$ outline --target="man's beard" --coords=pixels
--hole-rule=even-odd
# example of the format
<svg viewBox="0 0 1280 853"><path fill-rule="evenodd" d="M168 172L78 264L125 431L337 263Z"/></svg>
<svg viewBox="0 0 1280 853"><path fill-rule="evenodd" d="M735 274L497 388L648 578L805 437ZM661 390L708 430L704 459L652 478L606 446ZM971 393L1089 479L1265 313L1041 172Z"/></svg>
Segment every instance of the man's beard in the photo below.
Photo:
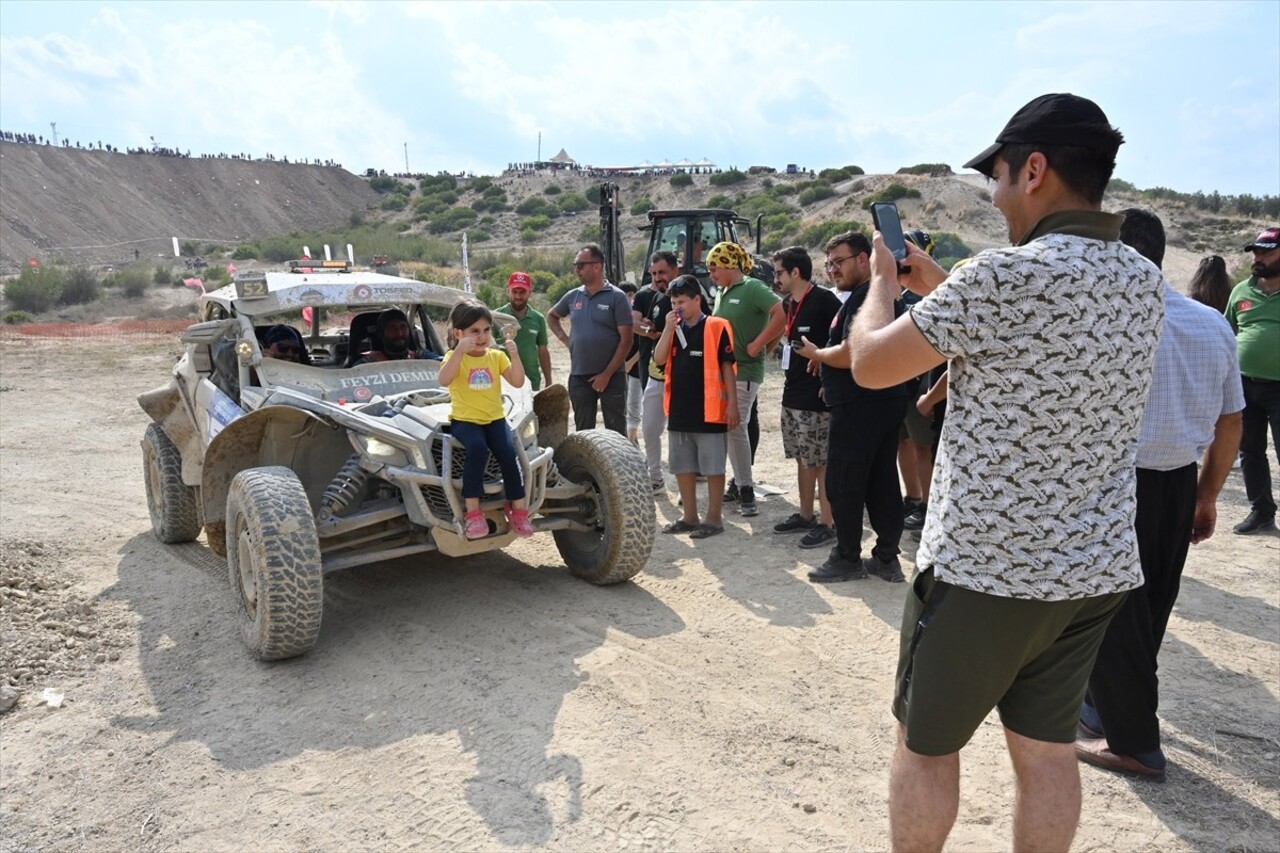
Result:
<svg viewBox="0 0 1280 853"><path fill-rule="evenodd" d="M1252 272L1255 277L1263 279L1271 279L1280 276L1280 259L1269 264L1255 263L1252 267Z"/></svg>

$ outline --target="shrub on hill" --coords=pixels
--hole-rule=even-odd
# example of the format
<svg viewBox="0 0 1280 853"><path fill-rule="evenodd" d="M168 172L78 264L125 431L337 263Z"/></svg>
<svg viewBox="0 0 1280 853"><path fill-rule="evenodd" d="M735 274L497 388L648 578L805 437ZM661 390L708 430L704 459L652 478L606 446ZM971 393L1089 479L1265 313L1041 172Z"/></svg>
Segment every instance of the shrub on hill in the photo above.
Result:
<svg viewBox="0 0 1280 853"><path fill-rule="evenodd" d="M165 286L169 285L173 283L173 271L166 265L159 264L154 267L152 279L155 284Z"/></svg>
<svg viewBox="0 0 1280 853"><path fill-rule="evenodd" d="M11 325L18 325L32 322L34 319L30 313L19 310L6 312L3 317L3 323Z"/></svg>
<svg viewBox="0 0 1280 853"><path fill-rule="evenodd" d="M526 244L531 244L537 242L540 237L539 231L533 228L523 227L520 233L521 241Z"/></svg>
<svg viewBox="0 0 1280 853"><path fill-rule="evenodd" d="M399 181L394 178L387 176L378 176L369 180L369 186L376 191L384 194L393 190L397 189L400 185Z"/></svg>
<svg viewBox="0 0 1280 853"><path fill-rule="evenodd" d="M415 205L415 213L428 217L444 211L448 209L450 205L437 196L428 196L420 199ZM471 208L475 210L474 203Z"/></svg>
<svg viewBox="0 0 1280 853"><path fill-rule="evenodd" d="M733 200L726 194L716 194L707 199L706 206L709 208L731 208L733 204Z"/></svg>
<svg viewBox="0 0 1280 853"><path fill-rule="evenodd" d="M477 193L482 193L489 189L493 184L493 179L489 176L481 176L472 182L469 189Z"/></svg>
<svg viewBox="0 0 1280 853"><path fill-rule="evenodd" d="M437 234L458 230L474 225L478 217L474 211L468 208L462 207L447 210L432 218L428 227L431 232Z"/></svg>
<svg viewBox="0 0 1280 853"><path fill-rule="evenodd" d="M382 210L389 211L399 211L404 210L408 202L408 198L398 193L385 197L379 205Z"/></svg>
<svg viewBox="0 0 1280 853"><path fill-rule="evenodd" d="M544 199L536 196L531 196L518 204L515 209L517 213L523 216L528 216L542 214L547 214L554 209L552 205Z"/></svg>
<svg viewBox="0 0 1280 853"><path fill-rule="evenodd" d="M803 206L807 206L816 202L822 200L832 197L836 194L835 190L828 186L814 186L800 192L798 198L799 203Z"/></svg>
<svg viewBox="0 0 1280 853"><path fill-rule="evenodd" d="M430 194L447 190L451 191L457 189L457 179L453 176L449 174L440 174L435 176L430 176L420 179L419 184L419 188L423 194Z"/></svg>
<svg viewBox="0 0 1280 853"><path fill-rule="evenodd" d="M669 183L672 187L677 188L691 186L695 183L692 176L686 173L679 173L670 177Z"/></svg>
<svg viewBox="0 0 1280 853"><path fill-rule="evenodd" d="M599 205L601 200L600 197L600 188L598 184L596 184L588 187L584 194L592 206L593 205Z"/></svg>
<svg viewBox="0 0 1280 853"><path fill-rule="evenodd" d="M139 265L132 265L116 273L114 277L108 281L120 289L124 297L130 299L139 299L144 295L150 283L151 277L145 268ZM210 268L210 272L221 268Z"/></svg>
<svg viewBox="0 0 1280 853"><path fill-rule="evenodd" d="M583 227L577 236L577 241L581 243L599 243L601 239L601 232L598 224L591 224Z"/></svg>
<svg viewBox="0 0 1280 853"><path fill-rule="evenodd" d="M954 174L951 168L948 164L942 163L921 163L913 166L903 167L897 170L897 174L941 176Z"/></svg>
<svg viewBox="0 0 1280 853"><path fill-rule="evenodd" d="M948 269L957 260L970 257L974 252L959 236L951 232L931 232L935 245L933 255L944 268ZM946 263L949 259L950 263Z"/></svg>
<svg viewBox="0 0 1280 853"><path fill-rule="evenodd" d="M769 194L776 198L781 198L786 196L795 195L798 191L795 185L787 183L776 185L769 190Z"/></svg>
<svg viewBox="0 0 1280 853"><path fill-rule="evenodd" d="M243 244L235 249L231 256L233 260L249 260L258 258L257 249L253 244Z"/></svg>
<svg viewBox="0 0 1280 853"><path fill-rule="evenodd" d="M826 222L814 224L802 230L796 239L796 244L809 248L821 250L827 241L838 234L849 231L866 233L866 228L859 223L847 220L834 220Z"/></svg>
<svg viewBox="0 0 1280 853"><path fill-rule="evenodd" d="M867 197L862 204L864 210L870 210L872 204L879 202L895 202L902 199L913 199L921 197L921 193L917 190L896 182L890 184L882 190Z"/></svg>
<svg viewBox="0 0 1280 853"><path fill-rule="evenodd" d="M50 309L58 302L62 294L64 279L62 272L53 267L42 266L40 267L24 267L19 275L5 284L4 290L6 302L10 308L35 314L41 313Z"/></svg>
<svg viewBox="0 0 1280 853"><path fill-rule="evenodd" d="M470 243L477 243L486 242L491 239L491 234L487 231L480 228L466 231Z"/></svg>
<svg viewBox="0 0 1280 853"><path fill-rule="evenodd" d="M558 195L562 192L562 188L555 184L551 184L543 189L544 194L551 196Z"/></svg>
<svg viewBox="0 0 1280 853"><path fill-rule="evenodd" d="M712 186L728 186L740 183L746 180L746 174L737 169L731 169L711 175L709 181Z"/></svg>
<svg viewBox="0 0 1280 853"><path fill-rule="evenodd" d="M850 174L846 169L840 168L827 168L819 171L818 178L830 182L836 182L845 180L849 178Z"/></svg>
<svg viewBox="0 0 1280 853"><path fill-rule="evenodd" d="M629 210L632 216L643 216L650 210L656 209L654 204L648 197L641 197L634 202Z"/></svg>
<svg viewBox="0 0 1280 853"><path fill-rule="evenodd" d="M89 269L82 267L74 267L66 274L61 295L59 300L61 304L66 305L86 304L98 300L100 296L100 286L97 278Z"/></svg>
<svg viewBox="0 0 1280 853"><path fill-rule="evenodd" d="M531 229L537 231L547 230L551 223L550 217L542 214L526 217L522 224L522 229Z"/></svg>
<svg viewBox="0 0 1280 853"><path fill-rule="evenodd" d="M559 198L557 202L557 207L562 211L583 211L589 209L592 205L583 193L566 193Z"/></svg>

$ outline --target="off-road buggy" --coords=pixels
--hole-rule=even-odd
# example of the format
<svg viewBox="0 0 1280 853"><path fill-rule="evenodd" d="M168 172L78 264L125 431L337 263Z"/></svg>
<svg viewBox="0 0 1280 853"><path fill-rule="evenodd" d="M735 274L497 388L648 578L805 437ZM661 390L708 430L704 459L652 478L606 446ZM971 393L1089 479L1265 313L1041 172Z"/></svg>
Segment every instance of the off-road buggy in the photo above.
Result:
<svg viewBox="0 0 1280 853"><path fill-rule="evenodd" d="M463 537L462 448L450 435L448 390L436 381L440 362L423 358L356 364L362 353L380 348L375 320L382 309L399 308L410 317L415 351L444 352L442 319L465 294L452 288L350 268L350 263L301 261L287 271L250 274L201 298L198 320L181 335L186 348L167 384L138 397L152 421L141 441L152 530L162 543L192 542L204 528L210 550L226 557L245 642L259 659L270 660L298 656L312 647L320 630L325 573L431 551L458 557L505 548L515 537L504 517L501 473L494 458L488 461L482 508L489 522L490 535L472 541ZM646 564L652 549L656 516L642 456L624 437L601 429L568 434L568 394L559 384L533 393L502 383L503 402L525 481L531 523L537 533L549 531L571 572L598 585L630 579ZM263 335L275 323L288 323L301 332L305 347L302 364L266 356ZM516 321L499 313L495 325Z"/></svg>

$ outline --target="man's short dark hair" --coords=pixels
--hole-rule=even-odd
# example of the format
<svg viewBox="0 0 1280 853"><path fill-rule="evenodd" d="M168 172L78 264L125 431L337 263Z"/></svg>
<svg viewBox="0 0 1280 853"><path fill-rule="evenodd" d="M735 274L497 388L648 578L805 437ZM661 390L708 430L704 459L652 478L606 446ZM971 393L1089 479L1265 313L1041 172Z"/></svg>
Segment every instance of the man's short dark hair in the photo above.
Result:
<svg viewBox="0 0 1280 853"><path fill-rule="evenodd" d="M674 270L679 268L678 256L673 252L665 250L661 250L653 253L650 258L650 263L664 262Z"/></svg>
<svg viewBox="0 0 1280 853"><path fill-rule="evenodd" d="M668 288L667 295L672 298L676 296L682 296L690 298L695 297L702 298L703 293L700 282L695 276L686 274L678 277L671 282Z"/></svg>
<svg viewBox="0 0 1280 853"><path fill-rule="evenodd" d="M829 254L841 245L848 245L854 255L864 253L869 256L872 250L870 241L865 234L857 231L847 231L836 235L829 239L824 246L824 252Z"/></svg>
<svg viewBox="0 0 1280 853"><path fill-rule="evenodd" d="M813 269L812 261L806 249L800 246L789 246L773 254L772 259L775 263L779 263L785 271L793 273L798 271L801 278L806 281L811 280Z"/></svg>
<svg viewBox="0 0 1280 853"><path fill-rule="evenodd" d="M1081 196L1092 205L1100 205L1107 185L1114 171L1116 152L1122 140L1122 134L1113 130L1116 137L1115 147L1108 150L1076 146L1029 143L1012 143L1004 145L996 156L1004 162L1010 171L1011 178L1020 170L1032 153L1039 151L1044 155L1049 166L1060 178L1067 187Z"/></svg>
<svg viewBox="0 0 1280 853"><path fill-rule="evenodd" d="M1124 217L1119 234L1120 240L1157 266L1161 268L1166 246L1166 236L1161 220L1152 212L1137 208L1128 208L1118 212Z"/></svg>
<svg viewBox="0 0 1280 853"><path fill-rule="evenodd" d="M599 261L603 262L604 258L603 252L599 245L594 243L589 243L582 246L578 253L586 252L593 261Z"/></svg>
<svg viewBox="0 0 1280 853"><path fill-rule="evenodd" d="M638 290L637 286L633 283L628 281L625 281L618 285L619 289L630 295L634 295Z"/></svg>

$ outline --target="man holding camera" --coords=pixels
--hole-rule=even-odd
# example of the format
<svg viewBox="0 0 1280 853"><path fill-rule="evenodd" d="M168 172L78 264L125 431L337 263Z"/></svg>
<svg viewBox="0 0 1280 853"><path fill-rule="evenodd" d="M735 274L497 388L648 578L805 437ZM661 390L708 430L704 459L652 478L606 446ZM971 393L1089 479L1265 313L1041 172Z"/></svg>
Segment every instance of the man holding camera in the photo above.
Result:
<svg viewBox="0 0 1280 853"><path fill-rule="evenodd" d="M901 724L890 779L890 823L894 849L940 850L956 818L959 800L959 753L993 707L998 708L1018 785L1012 831L1014 849L1068 849L1078 823L1081 797L1074 742L1089 673L1109 622L1129 591L1142 583L1135 529L1135 449L1162 323L1164 283L1158 269L1118 240L1122 217L1100 211L1122 137L1095 103L1071 94L1037 97L1014 114L993 145L966 164L994 180L993 204L1005 217L1013 247L982 252L950 276L922 251L909 247L904 274L878 234L874 243L871 290L850 334L850 361L858 383L888 388L949 359L950 407L936 462L934 485L904 611L894 712ZM893 318L900 284L926 297L905 316Z"/></svg>

